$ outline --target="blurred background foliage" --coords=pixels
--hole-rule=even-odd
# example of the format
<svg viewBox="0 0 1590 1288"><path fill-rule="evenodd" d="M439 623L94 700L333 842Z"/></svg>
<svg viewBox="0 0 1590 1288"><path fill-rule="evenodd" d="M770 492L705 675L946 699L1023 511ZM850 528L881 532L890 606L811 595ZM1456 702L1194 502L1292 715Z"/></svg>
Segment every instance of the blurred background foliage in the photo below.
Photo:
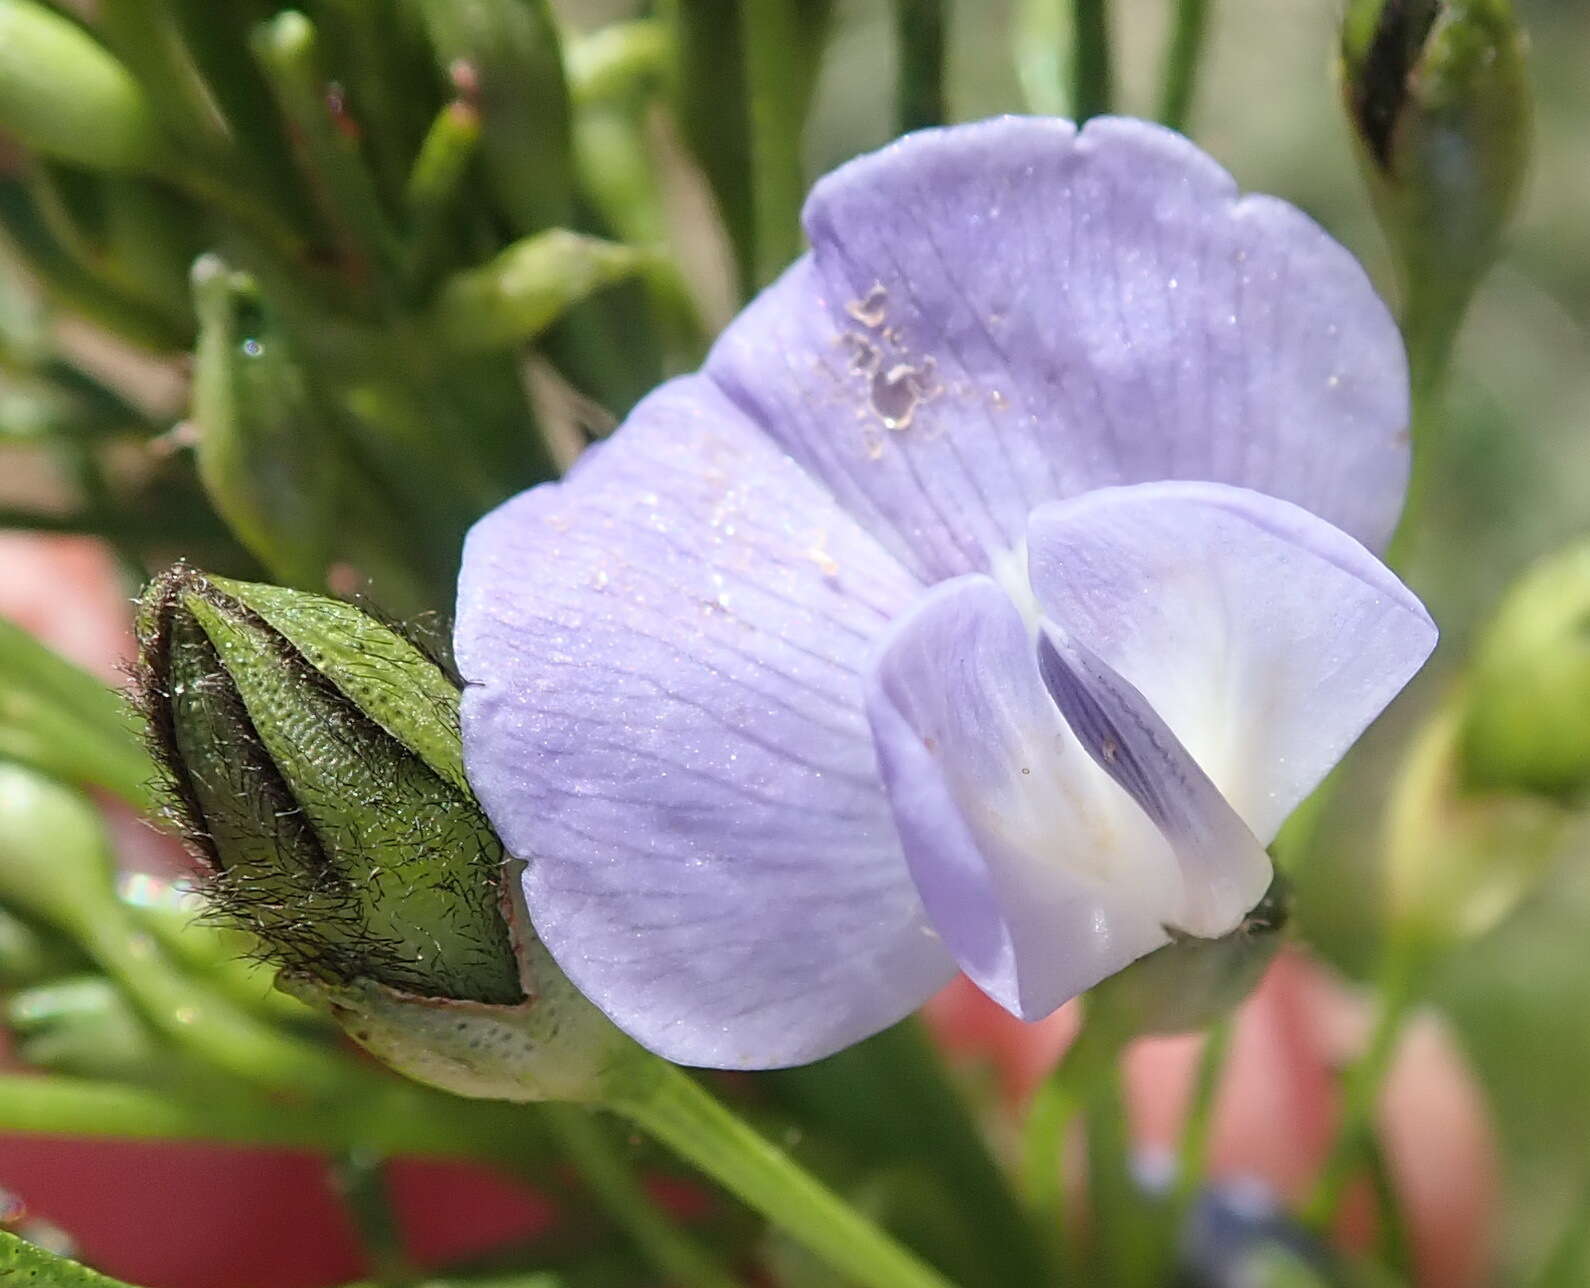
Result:
<svg viewBox="0 0 1590 1288"><path fill-rule="evenodd" d="M0 141L0 526L94 533L114 543L132 586L173 557L222 572L355 591L403 617L446 612L461 533L484 508L561 467L667 373L693 367L714 330L795 248L791 232L749 198L736 68L715 59L729 16L673 61L647 6L614 0L559 0L562 57L528 15L504 29L473 0L310 0L298 20L259 0L100 0L96 30L154 93L147 106L165 143L98 141L68 119L37 126L68 133L54 160ZM1380 806L1409 731L1446 690L1510 583L1537 558L1590 531L1590 7L1578 0L1518 0L1536 103L1536 161L1503 258L1481 288L1458 343L1424 524L1403 570L1444 628L1438 661L1354 759L1298 880L1298 914L1310 941L1351 975L1367 972L1382 928ZM1506 1231L1498 1282L1519 1282L1564 1227L1590 1180L1590 830L1572 823L1544 883L1513 914L1442 969L1436 988L1486 1086L1505 1147ZM1391 296L1395 276L1356 164L1331 68L1340 12L1327 0L1217 0L1189 132L1249 187L1298 203L1356 252ZM810 103L810 120L787 180L794 197L815 176L899 132L894 5L880 0L816 0L795 11L828 34L821 60L787 57L785 103ZM1025 110L1065 112L1059 0L960 0L948 7L946 119ZM1172 6L1159 0L1121 0L1113 7L1119 112L1152 112ZM569 118L528 161L493 137L514 115ZM174 38L184 32L216 95L207 106ZM217 116L249 144L231 147ZM703 167L685 159L705 139Z"/></svg>

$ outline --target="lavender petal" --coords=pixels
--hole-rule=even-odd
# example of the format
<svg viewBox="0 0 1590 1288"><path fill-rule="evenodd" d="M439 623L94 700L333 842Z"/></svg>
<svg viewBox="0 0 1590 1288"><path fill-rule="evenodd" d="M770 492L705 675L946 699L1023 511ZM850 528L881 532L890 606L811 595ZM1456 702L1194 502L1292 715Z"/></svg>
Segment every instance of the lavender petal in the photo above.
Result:
<svg viewBox="0 0 1590 1288"><path fill-rule="evenodd" d="M1245 490L1213 484L1165 483L1105 490L1040 508L1030 519L1028 556L1031 585L1044 615L1064 628L1140 693L1264 843L1420 667L1435 644L1436 628L1415 596L1355 540L1295 506Z"/></svg>
<svg viewBox="0 0 1590 1288"><path fill-rule="evenodd" d="M472 784L511 852L528 860L525 895L538 933L575 984L641 1043L678 1062L723 1067L770 1067L816 1059L883 1028L913 1009L953 973L944 949L928 929L882 794L862 702L862 671L875 638L919 590L916 580L836 507L823 490L749 425L708 380L687 376L651 396L602 450L586 458L564 483L533 489L486 516L469 537L460 589L456 654L468 684L463 701L466 762Z"/></svg>
<svg viewBox="0 0 1590 1288"><path fill-rule="evenodd" d="M911 569L929 581L994 566L1021 543L1033 507L1102 486L1166 479L1204 479L1250 487L1300 504L1374 548L1386 541L1401 505L1408 470L1406 368L1397 328L1352 257L1295 208L1266 196L1239 196L1231 177L1184 138L1145 122L1097 118L1079 133L1066 121L1004 118L909 136L828 176L815 187L804 216L814 251L760 297L719 339L706 368L732 398Z"/></svg>

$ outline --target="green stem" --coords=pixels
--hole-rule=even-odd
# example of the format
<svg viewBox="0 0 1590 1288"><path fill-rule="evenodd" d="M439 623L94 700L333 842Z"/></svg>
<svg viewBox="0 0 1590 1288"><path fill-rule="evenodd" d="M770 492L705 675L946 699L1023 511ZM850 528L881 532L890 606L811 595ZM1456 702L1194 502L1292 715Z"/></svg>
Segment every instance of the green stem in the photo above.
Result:
<svg viewBox="0 0 1590 1288"><path fill-rule="evenodd" d="M1194 1203L1207 1178L1208 1150L1219 1086L1230 1052L1234 1021L1229 1015L1213 1024L1206 1034L1176 1152L1176 1163L1171 1192L1163 1217L1156 1282L1170 1280L1182 1233Z"/></svg>
<svg viewBox="0 0 1590 1288"><path fill-rule="evenodd" d="M214 103L184 45L183 38L167 0L103 0L99 6L100 21L117 53L135 74L169 129L190 147L197 147L207 154L226 152L230 145Z"/></svg>
<svg viewBox="0 0 1590 1288"><path fill-rule="evenodd" d="M306 1097L335 1096L367 1081L358 1066L341 1056L290 1036L264 1023L189 979L170 964L155 940L135 924L120 905L109 900L103 907L83 907L74 925L63 926L111 977L123 985L148 1020L179 1046L253 1084Z"/></svg>
<svg viewBox="0 0 1590 1288"><path fill-rule="evenodd" d="M416 1085L372 1073L356 1095L335 1102L289 1103L237 1091L214 1090L202 1097L124 1084L52 1075L0 1074L0 1132L97 1138L209 1141L241 1145L286 1147L325 1151L365 1149L389 1155L441 1158L472 1158L527 1175L545 1164L545 1143L524 1130L525 1116L520 1106L484 1105L424 1090Z"/></svg>
<svg viewBox="0 0 1590 1288"><path fill-rule="evenodd" d="M948 1238L942 1246L948 1256L953 1248L970 1247L972 1261L944 1265L959 1281L997 1285L1039 1283L1047 1278L1046 1252L1003 1170L997 1165L964 1097L947 1076L943 1059L918 1020L910 1019L823 1061L766 1075L767 1086L800 1126L847 1143L853 1156L877 1168L906 1168L936 1183L951 1200L969 1236L965 1246Z"/></svg>
<svg viewBox="0 0 1590 1288"><path fill-rule="evenodd" d="M674 1222L658 1210L626 1161L617 1152L604 1126L584 1106L548 1104L541 1111L547 1126L593 1196L602 1204L613 1223L624 1231L666 1281L696 1288L733 1288L737 1281Z"/></svg>
<svg viewBox="0 0 1590 1288"><path fill-rule="evenodd" d="M1079 125L1092 117L1110 112L1113 90L1113 80L1108 23L1108 0L1073 0L1072 100L1075 119Z"/></svg>
<svg viewBox="0 0 1590 1288"><path fill-rule="evenodd" d="M1413 945L1399 939L1386 946L1378 979L1378 1012L1365 1049L1343 1076L1341 1115L1333 1143L1315 1186L1301 1212L1306 1223L1321 1234L1332 1228L1349 1185L1364 1161L1366 1148L1374 1128L1374 1117L1387 1074L1390 1069L1404 1025L1419 997L1422 958Z"/></svg>
<svg viewBox="0 0 1590 1288"><path fill-rule="evenodd" d="M1377 1242L1381 1263L1394 1274L1399 1283L1416 1282L1416 1271L1409 1228L1403 1206L1389 1162L1378 1140L1371 1137L1366 1146L1366 1158L1376 1206Z"/></svg>
<svg viewBox="0 0 1590 1288"><path fill-rule="evenodd" d="M676 1067L659 1062L649 1066L650 1075L623 1091L610 1107L636 1123L827 1261L836 1271L866 1288L949 1288L948 1283L794 1164L786 1155L761 1138Z"/></svg>
<svg viewBox="0 0 1590 1288"><path fill-rule="evenodd" d="M1413 447L1410 477L1403 510L1387 551L1386 562L1395 569L1407 566L1429 502L1447 370L1464 310L1464 302L1452 303L1425 291L1411 294L1401 323L1408 355L1411 406L1409 431Z"/></svg>
<svg viewBox="0 0 1590 1288"><path fill-rule="evenodd" d="M800 44L800 27L791 0L746 0L742 10L747 81L750 105L754 239L757 286L768 283L799 254L801 240L799 217L804 188L801 152L804 99Z"/></svg>
<svg viewBox="0 0 1590 1288"><path fill-rule="evenodd" d="M327 99L328 78L321 64L321 45L316 27L302 14L290 11L278 15L254 33L254 50L285 117L293 124L304 174L315 189L343 260L342 267L352 285L378 295L388 284L386 276L399 260L397 240L356 137L333 115Z"/></svg>
<svg viewBox="0 0 1590 1288"><path fill-rule="evenodd" d="M405 1253L398 1219L393 1207L387 1172L389 1160L385 1154L363 1148L336 1152L331 1161L331 1172L345 1210L357 1231L367 1261L372 1268L371 1277L377 1284L395 1286L411 1283L415 1273Z"/></svg>
<svg viewBox="0 0 1590 1288"><path fill-rule="evenodd" d="M1205 1039L1178 1148L1173 1207L1184 1215L1206 1179L1208 1149L1218 1088L1230 1050L1235 1021L1227 1015L1210 1027Z"/></svg>
<svg viewBox="0 0 1590 1288"><path fill-rule="evenodd" d="M944 0L896 0L895 9L896 46L898 53L897 117L902 132L941 124L947 118L944 84L947 13Z"/></svg>
<svg viewBox="0 0 1590 1288"><path fill-rule="evenodd" d="M1145 1228L1148 1212L1131 1174L1131 1143L1125 1108L1119 1060L1111 1060L1090 1088L1084 1112L1093 1236L1092 1259L1096 1282L1123 1288L1145 1288L1151 1282L1155 1242Z"/></svg>
<svg viewBox="0 0 1590 1288"><path fill-rule="evenodd" d="M1202 59L1209 25L1210 0L1176 0L1177 6L1174 27L1166 55L1162 80L1162 94L1158 114L1159 119L1172 129L1184 130L1193 103L1198 69Z"/></svg>
<svg viewBox="0 0 1590 1288"><path fill-rule="evenodd" d="M410 228L404 273L407 285L417 296L431 283L447 242L447 234L461 198L468 169L478 151L481 132L480 111L459 99L444 105L432 122L406 182L404 201Z"/></svg>
<svg viewBox="0 0 1590 1288"><path fill-rule="evenodd" d="M1069 1128L1094 1099L1096 1084L1110 1076L1111 1066L1119 1054L1119 1044L1100 1029L1086 1025L1040 1085L1027 1112L1023 1136L1021 1163L1021 1188L1033 1222L1043 1236L1055 1273L1067 1277L1079 1271L1066 1227L1063 1161L1065 1138Z"/></svg>

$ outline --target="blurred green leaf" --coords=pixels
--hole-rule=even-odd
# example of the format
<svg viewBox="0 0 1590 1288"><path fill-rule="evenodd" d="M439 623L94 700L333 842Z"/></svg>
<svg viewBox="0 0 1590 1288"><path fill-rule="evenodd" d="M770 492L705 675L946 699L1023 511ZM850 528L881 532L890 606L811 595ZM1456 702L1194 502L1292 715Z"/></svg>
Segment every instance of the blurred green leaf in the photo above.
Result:
<svg viewBox="0 0 1590 1288"><path fill-rule="evenodd" d="M66 1258L58 1256L5 1231L0 1229L0 1284L7 1288L130 1288L122 1281L112 1279Z"/></svg>
<svg viewBox="0 0 1590 1288"><path fill-rule="evenodd" d="M71 782L104 788L140 809L150 805L149 784L154 772L141 744L135 717L124 697L44 646L16 624L0 617L0 756L19 760Z"/></svg>
<svg viewBox="0 0 1590 1288"><path fill-rule="evenodd" d="M570 222L573 214L573 178L570 151L568 91L557 30L545 0L413 0L429 35L438 66L462 100L477 108L481 118L481 149L487 185L502 217L519 236Z"/></svg>
<svg viewBox="0 0 1590 1288"><path fill-rule="evenodd" d="M157 167L165 147L142 87L122 65L76 22L33 0L0 0L0 124L40 152L82 165L111 170L147 170Z"/></svg>

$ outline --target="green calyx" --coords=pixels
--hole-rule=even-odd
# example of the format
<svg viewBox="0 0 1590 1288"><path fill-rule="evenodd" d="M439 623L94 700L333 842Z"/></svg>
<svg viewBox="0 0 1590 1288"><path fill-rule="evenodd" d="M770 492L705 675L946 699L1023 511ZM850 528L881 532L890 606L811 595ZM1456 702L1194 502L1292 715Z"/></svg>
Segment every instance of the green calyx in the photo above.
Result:
<svg viewBox="0 0 1590 1288"><path fill-rule="evenodd" d="M409 641L356 608L322 596L210 577L179 564L154 581L144 595L140 616L139 692L158 759L166 770L176 817L211 872L209 895L220 911L256 934L268 955L290 972L334 987L369 981L413 996L512 1006L525 996L503 899L508 872L501 846L463 779L455 690L442 670Z"/></svg>
<svg viewBox="0 0 1590 1288"><path fill-rule="evenodd" d="M1201 1030L1235 1010L1257 984L1280 945L1289 915L1289 886L1278 874L1263 898L1233 932L1214 940L1182 935L1101 982L1090 993L1088 1028L1104 1032L1116 1046L1138 1037L1171 1035Z"/></svg>

